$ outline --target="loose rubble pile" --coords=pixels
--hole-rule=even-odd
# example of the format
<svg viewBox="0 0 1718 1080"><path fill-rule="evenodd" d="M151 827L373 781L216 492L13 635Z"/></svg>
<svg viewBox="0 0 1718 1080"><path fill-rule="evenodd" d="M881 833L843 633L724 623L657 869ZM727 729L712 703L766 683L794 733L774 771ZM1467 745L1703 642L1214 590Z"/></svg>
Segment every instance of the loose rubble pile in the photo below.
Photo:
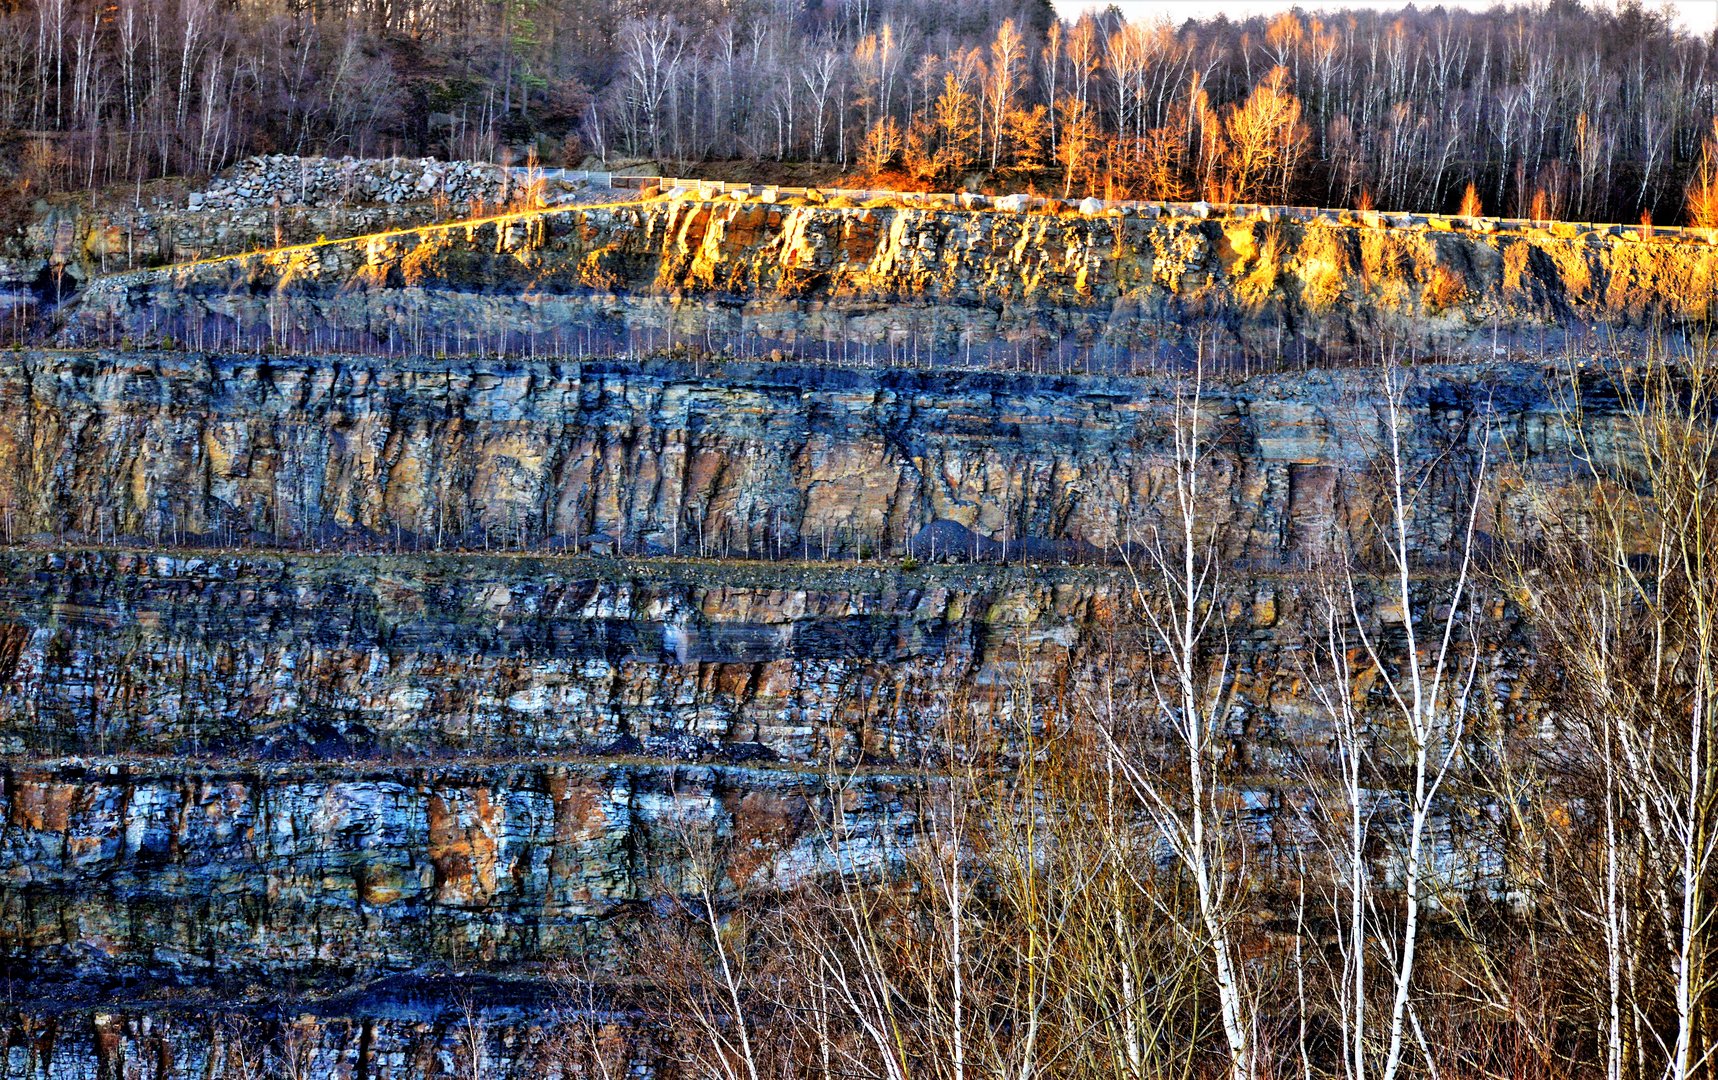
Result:
<svg viewBox="0 0 1718 1080"><path fill-rule="evenodd" d="M246 158L212 181L205 191L189 195L188 209L239 209L286 205L312 206L425 202L444 196L451 205L462 207L477 201L493 204L512 198L529 180L524 171L482 162L395 158L389 159L328 158L269 155Z"/></svg>

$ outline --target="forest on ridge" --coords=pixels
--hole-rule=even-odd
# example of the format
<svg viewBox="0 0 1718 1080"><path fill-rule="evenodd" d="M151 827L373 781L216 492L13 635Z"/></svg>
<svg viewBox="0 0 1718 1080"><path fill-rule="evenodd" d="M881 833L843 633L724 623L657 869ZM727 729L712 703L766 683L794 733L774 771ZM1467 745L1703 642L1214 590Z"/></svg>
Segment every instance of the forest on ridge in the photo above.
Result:
<svg viewBox="0 0 1718 1080"><path fill-rule="evenodd" d="M0 6L0 170L15 191L77 190L213 172L248 154L416 155L573 165L643 159L690 171L707 162L812 162L902 188L993 187L1171 200L1197 198L1615 221L1704 219L1688 195L1709 172L1718 94L1718 40L1699 38L1635 0L1611 8L1568 0L1476 10L1431 7L1161 23L1125 21L1116 10L1064 23L1044 0L678 0L673 4L576 0L12 0Z"/></svg>

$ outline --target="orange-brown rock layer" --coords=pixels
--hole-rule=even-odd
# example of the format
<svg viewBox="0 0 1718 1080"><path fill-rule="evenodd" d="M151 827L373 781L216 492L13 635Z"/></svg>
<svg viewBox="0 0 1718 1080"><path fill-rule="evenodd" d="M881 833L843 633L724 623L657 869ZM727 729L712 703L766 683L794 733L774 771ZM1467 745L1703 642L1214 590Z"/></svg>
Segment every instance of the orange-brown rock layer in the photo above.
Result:
<svg viewBox="0 0 1718 1080"><path fill-rule="evenodd" d="M1708 317L1718 283L1718 247L1687 236L1644 238L1628 230L1578 232L1565 227L1490 233L1368 226L1357 222L1028 214L894 207L848 208L666 200L626 206L570 208L323 243L105 278L91 286L68 332L74 340L272 341L292 345L368 344L415 352L491 347L567 353L640 338L751 350L778 348L819 356L846 342L897 358L1020 364L1095 362L1116 368L1192 349L1203 335L1229 353L1265 360L1364 353L1392 333L1421 351L1484 355L1525 342L1561 341L1586 329L1638 330Z"/></svg>

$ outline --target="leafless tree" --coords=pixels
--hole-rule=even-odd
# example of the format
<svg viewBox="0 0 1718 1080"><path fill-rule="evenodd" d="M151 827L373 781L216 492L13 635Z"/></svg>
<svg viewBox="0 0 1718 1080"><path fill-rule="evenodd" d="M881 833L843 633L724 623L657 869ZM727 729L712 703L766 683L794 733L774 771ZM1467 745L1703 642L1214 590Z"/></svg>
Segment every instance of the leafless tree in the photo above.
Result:
<svg viewBox="0 0 1718 1080"><path fill-rule="evenodd" d="M1381 468L1376 517L1360 526L1366 535L1337 541L1335 577L1322 592L1317 629L1317 658L1309 682L1331 725L1335 797L1316 801L1322 835L1340 838L1330 844L1330 885L1340 973L1333 986L1341 1020L1346 1076L1392 1080L1403 1070L1410 1032L1417 1032L1414 979L1420 946L1422 910L1432 889L1429 831L1463 744L1480 668L1474 599L1475 548L1489 457L1489 420L1481 416L1471 476L1458 486L1464 503L1453 510L1427 504L1439 488L1430 472L1450 459L1440 454L1428 466L1410 459L1406 404L1412 374L1390 356L1382 363L1377 402ZM1401 918L1389 917L1372 862L1381 777L1407 776L1400 826ZM1436 581L1424 556L1424 519L1446 514L1453 520L1451 580ZM1357 549L1383 557L1381 596L1360 584L1353 560ZM1391 996L1381 1023L1369 1019L1368 978L1381 968ZM1399 647L1389 644L1369 611L1382 599L1394 614L1404 639ZM1381 687L1382 710L1371 713L1355 690L1364 683L1355 667L1357 656Z"/></svg>

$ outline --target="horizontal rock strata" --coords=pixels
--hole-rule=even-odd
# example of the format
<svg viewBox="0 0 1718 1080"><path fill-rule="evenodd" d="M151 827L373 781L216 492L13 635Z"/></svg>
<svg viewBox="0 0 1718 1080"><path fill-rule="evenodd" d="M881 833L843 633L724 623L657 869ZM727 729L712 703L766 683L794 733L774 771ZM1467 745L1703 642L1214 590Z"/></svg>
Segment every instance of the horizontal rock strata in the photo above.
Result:
<svg viewBox="0 0 1718 1080"><path fill-rule="evenodd" d="M840 789L850 828L835 837L828 831L827 779L815 771L598 762L437 765L211 767L196 763L86 759L0 768L0 956L22 974L68 968L87 976L130 968L165 980L265 975L276 970L316 975L359 975L427 964L512 965L569 953L593 936L595 923L662 889L679 890L695 879L700 838L718 834L741 850L757 850L756 874L723 887L782 887L835 860L861 867L886 860L910 820L910 776L861 774Z"/></svg>
<svg viewBox="0 0 1718 1080"><path fill-rule="evenodd" d="M1160 378L1084 378L666 361L394 361L357 357L310 359L152 353L5 353L0 364L0 539L395 550L538 550L731 558L1106 561L1138 542L1161 516L1170 479L1178 383ZM1364 521L1376 498L1375 464L1382 447L1373 373L1340 370L1207 384L1199 408L1215 444L1206 487L1225 528L1226 555L1239 566L1300 566L1331 553L1333 536ZM1427 368L1410 389L1408 438L1419 461L1452 461L1416 526L1428 552L1447 551L1460 484L1489 437L1492 473L1566 468L1556 402L1540 369L1523 365ZM1513 516L1505 503L1487 506L1480 528L1493 533Z"/></svg>
<svg viewBox="0 0 1718 1080"><path fill-rule="evenodd" d="M1134 586L1128 567L1167 510L1180 382L1163 377L850 368L803 362L298 357L92 350L0 353L0 986L15 987L9 1068L56 1080L116 1076L116 1061L189 1077L246 1043L378 1077L457 1072L459 1008L482 979L485 1054L504 1076L541 1074L556 959L594 941L603 957L623 925L687 882L701 850L733 851L721 889L783 889L842 860L872 866L901 850L924 790L954 752L1006 768L1019 731L1107 688L1135 694L1152 653L1118 623ZM1222 738L1230 761L1257 782L1242 797L1266 840L1291 806L1297 757L1323 753L1299 649L1327 562L1370 535L1381 447L1376 372L1352 369L1207 380L1197 406L1213 447L1202 479L1221 529L1223 622L1233 650L1234 700ZM1497 363L1413 370L1405 403L1413 462L1432 468L1413 533L1434 591L1482 453L1482 543L1520 536L1522 484L1567 483L1572 473L1554 375L1539 365ZM1534 661L1515 612L1487 597L1487 692L1511 724L1535 719L1524 693ZM1451 874L1484 875L1490 854L1440 820L1433 848ZM1362 576L1362 609L1388 648L1400 648L1402 613ZM1597 393L1587 419L1600 452L1619 453L1614 416ZM838 808L851 831L832 844L828 823Z"/></svg>
<svg viewBox="0 0 1718 1080"><path fill-rule="evenodd" d="M549 558L174 555L104 552L13 553L0 561L0 750L27 757L68 753L216 754L273 759L480 759L497 754L621 754L666 760L941 767L953 733L979 717L987 727L965 749L1006 756L1022 725L1062 713L1109 682L1126 690L1138 685L1142 652L1116 620L1131 587L1120 572L941 567L911 571L784 566L724 570L701 564ZM1318 582L1308 576L1247 574L1226 583L1226 625L1234 644L1237 683L1230 730L1236 757L1275 779L1317 713L1294 656L1305 619L1319 610ZM1492 621L1496 690L1507 696L1525 666L1513 613ZM1383 626L1395 618L1387 601L1375 601Z"/></svg>
<svg viewBox="0 0 1718 1080"><path fill-rule="evenodd" d="M847 208L666 199L642 203L557 209L336 241L105 278L90 288L67 336L89 342L172 338L202 346L224 341L418 352L500 349L578 353L639 339L824 356L850 345L895 362L954 361L970 364L1133 366L1197 351L1203 339L1260 360L1368 354L1388 335L1433 352L1490 356L1495 350L1573 340L1584 327L1632 331L1706 317L1718 267L1718 247L1690 239L1534 230L1488 233L1371 227L1360 223L1026 214L884 206Z"/></svg>

